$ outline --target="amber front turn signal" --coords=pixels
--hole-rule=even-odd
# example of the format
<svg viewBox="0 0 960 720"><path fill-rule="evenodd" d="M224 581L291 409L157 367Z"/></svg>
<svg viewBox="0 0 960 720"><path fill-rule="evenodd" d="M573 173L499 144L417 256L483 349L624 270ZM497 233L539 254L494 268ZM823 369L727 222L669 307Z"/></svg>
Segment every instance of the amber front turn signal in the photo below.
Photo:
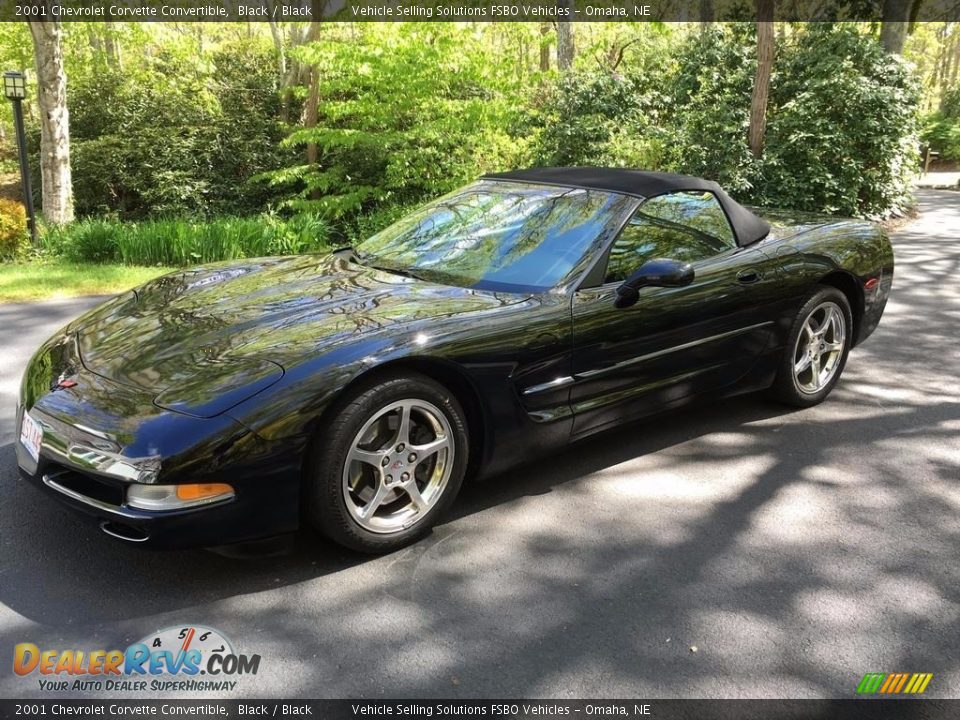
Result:
<svg viewBox="0 0 960 720"><path fill-rule="evenodd" d="M228 499L234 496L234 490L229 484L219 483L201 483L199 484L169 485L154 485L132 484L127 491L127 504L131 507L151 511L173 510L216 502Z"/></svg>
<svg viewBox="0 0 960 720"><path fill-rule="evenodd" d="M230 485L222 483L213 483L209 484L194 484L180 485L176 486L177 497L182 500L197 500L210 498L233 493L233 489Z"/></svg>

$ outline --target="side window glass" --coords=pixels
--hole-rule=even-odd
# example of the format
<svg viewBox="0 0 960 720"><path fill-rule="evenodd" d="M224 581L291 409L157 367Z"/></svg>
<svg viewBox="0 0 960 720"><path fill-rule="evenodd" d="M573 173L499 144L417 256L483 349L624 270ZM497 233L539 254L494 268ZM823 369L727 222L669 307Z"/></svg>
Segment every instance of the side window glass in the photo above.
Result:
<svg viewBox="0 0 960 720"><path fill-rule="evenodd" d="M706 191L682 191L663 195L652 198L643 203L637 212L669 223L698 231L718 241L725 249L735 247L734 235L726 215L715 195Z"/></svg>
<svg viewBox="0 0 960 720"><path fill-rule="evenodd" d="M627 224L611 248L604 283L622 282L646 261L655 258L669 258L686 262L694 262L712 257L736 246L733 233L722 207L711 192L674 192L644 202Z"/></svg>

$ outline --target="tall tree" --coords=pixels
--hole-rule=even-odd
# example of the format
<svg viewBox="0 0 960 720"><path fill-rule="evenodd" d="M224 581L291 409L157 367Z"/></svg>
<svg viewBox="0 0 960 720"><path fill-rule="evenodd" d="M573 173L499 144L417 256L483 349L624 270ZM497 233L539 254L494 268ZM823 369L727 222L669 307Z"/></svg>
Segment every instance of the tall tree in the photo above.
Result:
<svg viewBox="0 0 960 720"><path fill-rule="evenodd" d="M557 20L557 66L559 70L566 71L572 68L575 55L575 43L573 26L571 20ZM569 14L566 16L571 18L573 9L573 0L560 0L558 4L559 8L566 8Z"/></svg>
<svg viewBox="0 0 960 720"><path fill-rule="evenodd" d="M713 0L700 0L699 7L699 20L701 24L701 30L704 31L708 30L715 20L715 12Z"/></svg>
<svg viewBox="0 0 960 720"><path fill-rule="evenodd" d="M305 128L311 129L316 127L319 115L319 78L320 69L314 65L310 70L308 93L304 110L303 124ZM306 144L306 160L309 165L316 165L318 158L318 148L316 142L311 141ZM321 23L319 20L314 20L310 24L306 42L314 42L319 39ZM311 195L313 199L319 199L319 191L315 190Z"/></svg>
<svg viewBox="0 0 960 720"><path fill-rule="evenodd" d="M551 30L549 22L540 22L540 29L539 67L540 72L547 72L550 68L550 34Z"/></svg>
<svg viewBox="0 0 960 720"><path fill-rule="evenodd" d="M888 53L895 54L902 54L912 23L915 23L920 6L924 0L884 0L882 9L881 24L881 42Z"/></svg>
<svg viewBox="0 0 960 720"><path fill-rule="evenodd" d="M762 154L766 123L766 114L769 95L769 88L774 56L774 27L773 18L774 0L757 0L756 6L758 19L757 26L757 66L751 100L749 129L748 136L749 147L755 158Z"/></svg>
<svg viewBox="0 0 960 720"><path fill-rule="evenodd" d="M271 19L268 22L277 57L278 87L282 88L287 76L287 65L286 48L284 44L282 31L275 20ZM273 12L273 4L271 0L268 5L270 11Z"/></svg>
<svg viewBox="0 0 960 720"><path fill-rule="evenodd" d="M70 222L74 218L70 152L69 115L67 104L67 78L64 66L61 23L57 21L29 22L34 48L41 130L41 173L42 215L49 222L59 224Z"/></svg>
<svg viewBox="0 0 960 720"><path fill-rule="evenodd" d="M106 54L108 66L114 69L122 70L122 61L121 48L115 22L110 20L104 20L104 49Z"/></svg>

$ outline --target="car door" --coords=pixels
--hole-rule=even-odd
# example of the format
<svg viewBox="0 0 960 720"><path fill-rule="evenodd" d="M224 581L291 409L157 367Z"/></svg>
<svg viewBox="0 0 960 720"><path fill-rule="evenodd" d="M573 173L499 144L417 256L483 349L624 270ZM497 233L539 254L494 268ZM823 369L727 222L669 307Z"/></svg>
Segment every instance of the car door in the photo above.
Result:
<svg viewBox="0 0 960 720"><path fill-rule="evenodd" d="M571 297L574 341L571 395L575 437L660 409L694 394L729 385L745 374L769 341L773 319L760 299L776 281L775 265L758 249L737 247L727 218L712 193L699 191L663 195L643 202L609 250L605 269L595 287L582 287ZM695 271L692 283L684 287L641 289L639 301L627 308L615 308L616 288L645 261L654 258L670 258L691 263Z"/></svg>

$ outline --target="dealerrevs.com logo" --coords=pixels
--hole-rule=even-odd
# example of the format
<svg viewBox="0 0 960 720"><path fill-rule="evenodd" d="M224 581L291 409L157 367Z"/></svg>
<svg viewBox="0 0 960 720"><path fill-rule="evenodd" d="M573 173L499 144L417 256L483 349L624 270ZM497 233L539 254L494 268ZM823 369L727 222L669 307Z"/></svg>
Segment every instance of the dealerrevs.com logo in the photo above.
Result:
<svg viewBox="0 0 960 720"><path fill-rule="evenodd" d="M43 649L32 643L20 643L15 646L13 668L17 676L36 677L40 690L51 692L80 691L130 692L153 691L231 691L237 688L237 676L254 675L258 672L261 656L236 653L232 644L223 634L211 628L195 625L183 627L170 627L152 634L122 650Z"/></svg>

